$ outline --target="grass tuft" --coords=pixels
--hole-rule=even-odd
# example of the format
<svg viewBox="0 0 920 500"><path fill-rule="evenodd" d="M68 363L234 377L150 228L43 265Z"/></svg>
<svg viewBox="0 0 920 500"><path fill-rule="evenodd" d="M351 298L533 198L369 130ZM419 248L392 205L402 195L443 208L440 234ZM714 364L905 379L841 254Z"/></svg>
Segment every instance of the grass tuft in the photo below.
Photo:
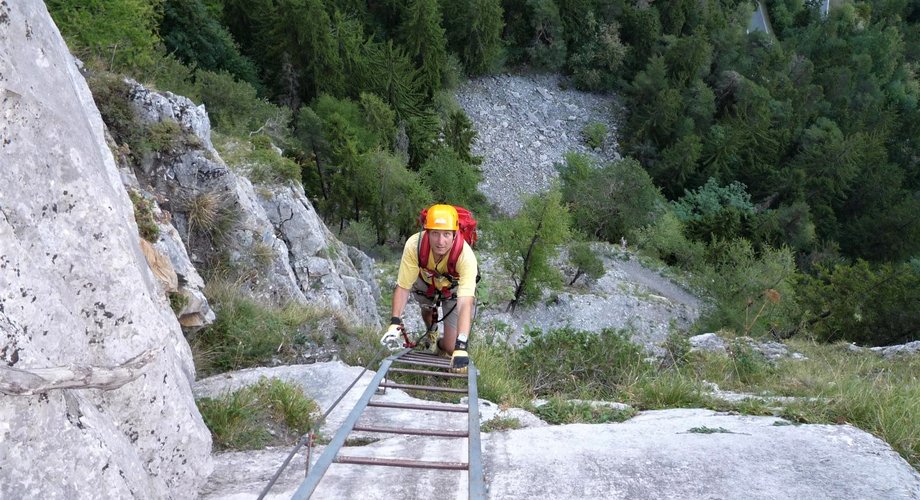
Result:
<svg viewBox="0 0 920 500"><path fill-rule="evenodd" d="M244 450L257 449L272 445L292 445L299 437L308 432L319 414L319 408L314 401L306 397L299 386L276 379L263 378L256 384L216 398L201 398L196 402L206 424L211 431L214 443L219 450Z"/></svg>
<svg viewBox="0 0 920 500"><path fill-rule="evenodd" d="M197 333L191 341L196 368L201 376L244 368L297 362L304 352L312 348L323 347L330 336L349 335L353 329L340 314L320 308L293 303L280 307L263 305L246 296L232 283L223 282L215 279L208 284L205 293L218 314L215 322Z"/></svg>

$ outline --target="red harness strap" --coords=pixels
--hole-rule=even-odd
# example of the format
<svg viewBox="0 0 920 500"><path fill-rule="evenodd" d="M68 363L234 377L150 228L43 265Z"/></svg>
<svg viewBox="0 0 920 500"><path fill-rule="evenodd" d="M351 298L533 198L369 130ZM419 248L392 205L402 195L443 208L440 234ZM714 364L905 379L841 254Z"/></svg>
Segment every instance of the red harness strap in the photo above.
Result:
<svg viewBox="0 0 920 500"><path fill-rule="evenodd" d="M435 283L436 278L446 278L450 281L450 285L441 288L441 294L443 299L449 299L453 296L452 289L458 285L459 281L459 274L456 269L456 264L463 249L464 241L463 237L457 232L455 232L454 242L447 257L447 274L443 275L434 270L428 268L430 251L431 250L428 231L424 229L420 234L418 251L419 271L420 277L429 284L426 294L427 298L433 298L437 290Z"/></svg>

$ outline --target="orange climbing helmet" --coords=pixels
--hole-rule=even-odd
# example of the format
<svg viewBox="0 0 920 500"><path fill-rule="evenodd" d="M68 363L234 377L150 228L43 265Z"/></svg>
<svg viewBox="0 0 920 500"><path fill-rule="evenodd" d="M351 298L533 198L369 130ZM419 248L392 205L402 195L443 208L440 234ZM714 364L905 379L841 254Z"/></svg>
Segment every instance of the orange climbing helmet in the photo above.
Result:
<svg viewBox="0 0 920 500"><path fill-rule="evenodd" d="M455 207L451 205L441 204L436 204L427 209L424 224L424 229L429 230L442 230L455 231L459 230L459 218L458 213Z"/></svg>

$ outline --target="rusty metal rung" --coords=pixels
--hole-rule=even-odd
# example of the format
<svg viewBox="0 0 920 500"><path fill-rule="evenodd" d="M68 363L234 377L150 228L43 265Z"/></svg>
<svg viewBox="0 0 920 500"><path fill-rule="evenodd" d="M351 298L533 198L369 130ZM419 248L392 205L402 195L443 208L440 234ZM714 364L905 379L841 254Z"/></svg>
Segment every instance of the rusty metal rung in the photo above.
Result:
<svg viewBox="0 0 920 500"><path fill-rule="evenodd" d="M433 430L429 429L408 429L384 427L366 426L356 426L352 427L354 431L358 431L397 434L414 435L438 437L465 438L469 435L468 431Z"/></svg>
<svg viewBox="0 0 920 500"><path fill-rule="evenodd" d="M429 355L423 354L417 354L413 355L412 354L408 355L402 356L398 359L417 360L426 361L449 360L449 358L440 356Z"/></svg>
<svg viewBox="0 0 920 500"><path fill-rule="evenodd" d="M437 392L443 392L465 394L469 391L465 388L457 388L441 387L407 384L400 384L396 383L382 382L379 387L404 389L432 391Z"/></svg>
<svg viewBox="0 0 920 500"><path fill-rule="evenodd" d="M467 374L444 372L435 371L427 370L421 370L398 368L390 368L389 372L404 373L422 375L426 376L430 376L454 378L467 378Z"/></svg>
<svg viewBox="0 0 920 500"><path fill-rule="evenodd" d="M400 459L392 459L369 457L341 456L337 456L333 461L337 463L367 465L388 466L412 468L421 468L445 470L468 470L468 464L460 462L446 462L424 461Z"/></svg>
<svg viewBox="0 0 920 500"><path fill-rule="evenodd" d="M393 361L396 363L406 364L409 365L420 366L436 368L449 368L450 365L449 362L441 363L434 363L419 361L415 361L398 359Z"/></svg>
<svg viewBox="0 0 920 500"><path fill-rule="evenodd" d="M430 363L437 364L450 364L450 358L439 357L429 356L409 356L407 357L402 357L397 361L410 361Z"/></svg>
<svg viewBox="0 0 920 500"><path fill-rule="evenodd" d="M442 405L431 405L402 403L394 403L375 401L371 401L367 405L373 407L391 408L417 410L455 412L460 413L464 413L468 412L468 408Z"/></svg>
<svg viewBox="0 0 920 500"><path fill-rule="evenodd" d="M429 353L415 352L411 352L400 356L397 359L435 360L448 360L450 357L446 357Z"/></svg>

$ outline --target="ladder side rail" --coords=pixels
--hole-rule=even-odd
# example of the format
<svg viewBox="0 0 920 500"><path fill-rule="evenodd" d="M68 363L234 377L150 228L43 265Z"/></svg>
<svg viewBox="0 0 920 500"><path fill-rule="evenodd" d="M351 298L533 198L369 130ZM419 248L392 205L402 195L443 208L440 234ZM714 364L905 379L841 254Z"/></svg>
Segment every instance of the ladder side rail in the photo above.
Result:
<svg viewBox="0 0 920 500"><path fill-rule="evenodd" d="M468 458L469 496L470 500L486 500L486 492L481 454L480 423L479 419L477 378L478 372L471 359L468 371L468 417L469 427L468 448L469 460Z"/></svg>

